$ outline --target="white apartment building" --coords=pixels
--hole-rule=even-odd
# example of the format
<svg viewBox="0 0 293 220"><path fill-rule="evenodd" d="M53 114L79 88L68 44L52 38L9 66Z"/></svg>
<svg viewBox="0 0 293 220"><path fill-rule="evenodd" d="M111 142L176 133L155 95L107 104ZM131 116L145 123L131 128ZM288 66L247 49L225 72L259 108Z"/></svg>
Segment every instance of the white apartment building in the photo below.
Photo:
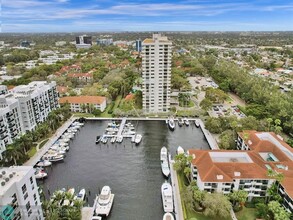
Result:
<svg viewBox="0 0 293 220"><path fill-rule="evenodd" d="M273 177L268 176L268 170L283 174L284 178L280 184L279 193L284 200L283 205L287 211L293 213L293 149L287 144L283 140L280 136L272 132L259 132L251 130L238 133L237 145L239 150L196 150L192 149L187 152L193 157L191 164L191 176L197 183L200 190L204 190L210 192L220 192L227 194L235 190L244 190L248 192L248 201L255 197L265 197L267 193L267 189L276 181Z"/></svg>
<svg viewBox="0 0 293 220"><path fill-rule="evenodd" d="M189 154L193 156L192 164L191 162L192 177L197 183L200 190L204 190L208 192L220 192L224 194L228 194L235 190L243 190L248 192L248 201L255 197L265 197L268 189L275 180L270 178L266 175L268 170L264 167L259 166L254 160L255 153L251 152L219 150L206 151L202 150L189 150Z"/></svg>
<svg viewBox="0 0 293 220"><path fill-rule="evenodd" d="M17 86L10 91L19 102L20 104L21 113L25 131L29 131L34 129L38 123L44 122L47 118L49 113L53 110L59 107L58 98L58 94L56 86L56 82L49 83L45 81L35 81L25 85Z"/></svg>
<svg viewBox="0 0 293 220"><path fill-rule="evenodd" d="M2 159L2 152L6 151L5 150L5 146L12 143L14 139L18 137L24 133L24 128L21 115L20 106L18 100L14 98L15 97L11 94L8 94L4 95L0 95L0 159Z"/></svg>
<svg viewBox="0 0 293 220"><path fill-rule="evenodd" d="M44 220L38 188L34 174L34 170L33 167L23 166L16 166L18 167L0 168L0 203L1 211L0 215L3 219L24 220Z"/></svg>
<svg viewBox="0 0 293 220"><path fill-rule="evenodd" d="M142 43L142 50L141 54L142 58L142 74L143 82L142 86L143 102L143 110L147 113L168 112L170 108L170 98L171 76L171 70L172 48L172 42L168 40L168 38L159 34L153 34L153 38L145 39Z"/></svg>

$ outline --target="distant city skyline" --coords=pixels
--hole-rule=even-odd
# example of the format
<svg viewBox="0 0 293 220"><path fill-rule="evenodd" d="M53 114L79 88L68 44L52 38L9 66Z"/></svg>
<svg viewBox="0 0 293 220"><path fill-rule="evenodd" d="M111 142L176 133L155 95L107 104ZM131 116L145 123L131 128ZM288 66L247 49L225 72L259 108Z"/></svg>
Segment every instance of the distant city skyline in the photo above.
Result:
<svg viewBox="0 0 293 220"><path fill-rule="evenodd" d="M274 1L272 0L254 0L250 1L240 0L183 0L179 1L171 0L161 0L157 1L153 0L146 1L138 0L122 0L118 1L110 0L2 0L2 21L1 28L2 33L13 32L52 32L123 31L293 31L293 4L291 0Z"/></svg>

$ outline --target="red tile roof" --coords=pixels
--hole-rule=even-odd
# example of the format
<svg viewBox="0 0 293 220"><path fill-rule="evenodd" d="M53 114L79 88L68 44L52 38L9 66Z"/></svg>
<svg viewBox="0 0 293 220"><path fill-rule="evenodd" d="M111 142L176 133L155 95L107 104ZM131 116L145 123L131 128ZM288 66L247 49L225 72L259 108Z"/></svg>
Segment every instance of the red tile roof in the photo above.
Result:
<svg viewBox="0 0 293 220"><path fill-rule="evenodd" d="M101 104L106 101L106 97L98 96L71 96L67 97L63 97L59 99L59 103L67 103L84 104Z"/></svg>

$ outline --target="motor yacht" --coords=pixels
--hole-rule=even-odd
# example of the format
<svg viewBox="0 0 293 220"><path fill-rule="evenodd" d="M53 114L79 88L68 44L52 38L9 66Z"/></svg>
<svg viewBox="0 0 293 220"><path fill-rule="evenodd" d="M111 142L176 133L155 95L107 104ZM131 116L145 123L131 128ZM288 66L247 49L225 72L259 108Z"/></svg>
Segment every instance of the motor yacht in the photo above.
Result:
<svg viewBox="0 0 293 220"><path fill-rule="evenodd" d="M163 160L161 163L161 168L162 172L164 175L164 176L168 178L170 174L170 170L169 165L167 160Z"/></svg>
<svg viewBox="0 0 293 220"><path fill-rule="evenodd" d="M189 120L186 118L184 118L184 124L187 126L191 125L190 124Z"/></svg>
<svg viewBox="0 0 293 220"><path fill-rule="evenodd" d="M182 118L178 118L178 124L181 128L183 126L184 122Z"/></svg>
<svg viewBox="0 0 293 220"><path fill-rule="evenodd" d="M52 165L52 162L51 162L47 160L40 160L36 165L36 166L41 167L47 167Z"/></svg>
<svg viewBox="0 0 293 220"><path fill-rule="evenodd" d="M134 141L137 146L141 141L142 139L142 135L140 134L136 134L135 136L135 140Z"/></svg>
<svg viewBox="0 0 293 220"><path fill-rule="evenodd" d="M164 220L175 220L174 216L170 213L168 212L164 214L163 219Z"/></svg>
<svg viewBox="0 0 293 220"><path fill-rule="evenodd" d="M163 206L165 212L173 212L174 209L173 204L173 193L171 184L167 182L166 182L162 184L161 189L162 198Z"/></svg>
<svg viewBox="0 0 293 220"><path fill-rule="evenodd" d="M38 179L43 179L47 177L47 173L41 168L36 168L35 171L35 178Z"/></svg>
<svg viewBox="0 0 293 220"><path fill-rule="evenodd" d="M166 161L168 161L168 154L167 149L165 146L161 148L160 157L161 162L165 160Z"/></svg>
<svg viewBox="0 0 293 220"><path fill-rule="evenodd" d="M199 128L200 126L199 120L196 119L194 122L196 127Z"/></svg>
<svg viewBox="0 0 293 220"><path fill-rule="evenodd" d="M172 117L170 117L168 121L168 125L169 129L173 131L174 129L175 131L175 125L174 118Z"/></svg>
<svg viewBox="0 0 293 220"><path fill-rule="evenodd" d="M122 143L123 139L123 138L122 134L121 136L119 136L116 138L116 142L121 143Z"/></svg>
<svg viewBox="0 0 293 220"><path fill-rule="evenodd" d="M86 193L86 191L84 188L80 190L76 197L76 200L84 201Z"/></svg>
<svg viewBox="0 0 293 220"><path fill-rule="evenodd" d="M180 146L178 146L177 151L178 156L180 154L184 154L185 153L184 149Z"/></svg>
<svg viewBox="0 0 293 220"><path fill-rule="evenodd" d="M115 143L116 141L116 136L113 136L110 141L111 143Z"/></svg>
<svg viewBox="0 0 293 220"><path fill-rule="evenodd" d="M96 215L108 216L111 210L113 204L114 198L114 194L111 193L111 190L109 186L104 186L101 191L100 195L97 196L97 203L95 211L96 211Z"/></svg>

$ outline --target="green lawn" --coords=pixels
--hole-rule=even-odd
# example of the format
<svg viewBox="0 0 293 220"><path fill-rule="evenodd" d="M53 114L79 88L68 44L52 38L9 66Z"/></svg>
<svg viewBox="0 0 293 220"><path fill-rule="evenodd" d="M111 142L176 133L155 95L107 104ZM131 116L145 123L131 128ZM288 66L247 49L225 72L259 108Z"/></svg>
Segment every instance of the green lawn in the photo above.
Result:
<svg viewBox="0 0 293 220"><path fill-rule="evenodd" d="M108 111L110 110L111 104L109 104L105 110L101 115L101 117L112 117L112 114L109 114ZM119 105L122 98L122 96L118 96L115 101L114 108L113 106L112 112L114 112L114 111Z"/></svg>
<svg viewBox="0 0 293 220"><path fill-rule="evenodd" d="M34 156L34 155L37 151L36 150L36 146L35 146L31 148L27 153L30 158Z"/></svg>
<svg viewBox="0 0 293 220"><path fill-rule="evenodd" d="M192 210L186 208L183 201L181 199L184 217L185 220L231 220L231 218L225 219L223 219L218 217L214 218L207 216L204 215L204 214L196 212ZM186 183L186 179L183 174L177 174L179 185L180 191L181 193L182 189Z"/></svg>
<svg viewBox="0 0 293 220"><path fill-rule="evenodd" d="M40 143L39 148L40 149L46 144L49 139L46 139L44 140Z"/></svg>
<svg viewBox="0 0 293 220"><path fill-rule="evenodd" d="M76 117L95 117L93 114L87 113L76 112L72 114Z"/></svg>
<svg viewBox="0 0 293 220"><path fill-rule="evenodd" d="M237 219L240 220L255 220L257 218L256 213L256 209L254 208L250 208L242 207L244 208L240 211L236 213Z"/></svg>

